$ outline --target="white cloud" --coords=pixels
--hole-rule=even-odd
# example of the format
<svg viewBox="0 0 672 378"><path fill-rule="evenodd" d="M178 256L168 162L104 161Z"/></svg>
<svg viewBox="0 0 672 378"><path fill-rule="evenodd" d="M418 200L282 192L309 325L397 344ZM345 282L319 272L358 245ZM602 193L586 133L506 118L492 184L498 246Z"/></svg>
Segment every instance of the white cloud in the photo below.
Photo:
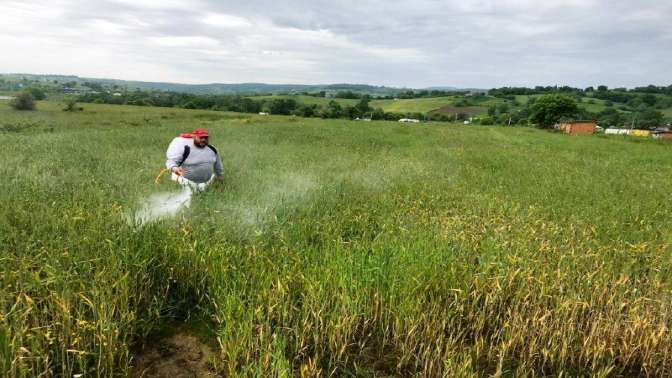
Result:
<svg viewBox="0 0 672 378"><path fill-rule="evenodd" d="M106 35L119 36L126 34L128 28L126 25L112 22L104 19L92 19L86 23L91 30L94 34L92 35L98 35L102 34Z"/></svg>
<svg viewBox="0 0 672 378"><path fill-rule="evenodd" d="M154 10L189 10L200 5L200 1L188 0L112 0L113 3L117 3L121 5L129 6L135 8Z"/></svg>
<svg viewBox="0 0 672 378"><path fill-rule="evenodd" d="M216 47L219 45L219 41L210 37L200 36L161 36L157 37L152 37L148 38L149 44L161 47L182 48L193 48Z"/></svg>
<svg viewBox="0 0 672 378"><path fill-rule="evenodd" d="M215 27L230 28L244 28L252 26L252 23L248 20L246 18L237 16L219 13L209 13L201 20L204 24Z"/></svg>

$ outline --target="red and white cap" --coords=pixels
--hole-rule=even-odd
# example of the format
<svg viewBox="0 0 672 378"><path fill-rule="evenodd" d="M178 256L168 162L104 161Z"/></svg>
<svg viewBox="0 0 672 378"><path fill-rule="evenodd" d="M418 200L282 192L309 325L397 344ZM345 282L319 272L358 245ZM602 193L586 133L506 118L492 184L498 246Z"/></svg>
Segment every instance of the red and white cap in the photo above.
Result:
<svg viewBox="0 0 672 378"><path fill-rule="evenodd" d="M180 134L180 137L185 138L192 138L195 136L202 138L210 137L208 131L202 128L197 128L191 133L184 133Z"/></svg>
<svg viewBox="0 0 672 378"><path fill-rule="evenodd" d="M190 134L193 136L202 137L200 138L208 137L209 135L208 131L202 128L197 128Z"/></svg>

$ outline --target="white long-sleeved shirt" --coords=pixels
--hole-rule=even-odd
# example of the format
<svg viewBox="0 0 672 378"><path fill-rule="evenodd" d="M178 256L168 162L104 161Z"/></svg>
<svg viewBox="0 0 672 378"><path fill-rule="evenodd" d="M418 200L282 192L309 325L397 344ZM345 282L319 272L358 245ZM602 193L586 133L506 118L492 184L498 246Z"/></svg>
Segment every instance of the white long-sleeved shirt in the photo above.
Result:
<svg viewBox="0 0 672 378"><path fill-rule="evenodd" d="M177 137L169 144L166 154L166 168L170 170L175 167L181 166L184 170L184 177L194 182L198 183L207 182L212 176L213 172L218 176L223 175L223 168L221 160L218 154L212 149L207 146L202 148L195 146L192 138ZM185 146L190 147L190 152L186 160L182 162Z"/></svg>

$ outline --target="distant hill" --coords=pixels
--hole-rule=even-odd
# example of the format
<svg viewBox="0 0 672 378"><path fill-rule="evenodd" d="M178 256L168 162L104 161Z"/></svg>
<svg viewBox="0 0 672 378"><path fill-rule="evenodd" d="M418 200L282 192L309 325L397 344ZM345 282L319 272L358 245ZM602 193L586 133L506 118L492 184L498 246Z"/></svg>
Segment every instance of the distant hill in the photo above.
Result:
<svg viewBox="0 0 672 378"><path fill-rule="evenodd" d="M472 92L487 93L488 91L487 89L477 88L460 88L449 86L434 86L430 87L422 88L422 90L433 91L435 90L440 91L447 91L462 92L467 91Z"/></svg>
<svg viewBox="0 0 672 378"><path fill-rule="evenodd" d="M131 81L100 78L89 78L70 75L13 74L0 74L0 79L10 80L14 82L39 82L47 84L59 84L70 83L76 86L86 83L96 83L111 87L128 90L138 89L168 91L198 94L263 94L314 92L324 91L328 93L334 93L342 91L349 91L377 96L393 95L415 89L409 88L399 88L361 84L350 84L344 83L319 85L248 83L239 83L227 84L223 83L201 84L190 84L159 82ZM464 90L454 87L436 87L429 90L459 91Z"/></svg>

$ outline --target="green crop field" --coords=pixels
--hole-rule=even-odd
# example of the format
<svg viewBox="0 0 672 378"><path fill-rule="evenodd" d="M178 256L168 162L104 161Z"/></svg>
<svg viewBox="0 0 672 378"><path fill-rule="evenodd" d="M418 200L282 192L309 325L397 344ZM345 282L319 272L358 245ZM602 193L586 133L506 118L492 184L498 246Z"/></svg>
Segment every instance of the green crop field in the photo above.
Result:
<svg viewBox="0 0 672 378"><path fill-rule="evenodd" d="M170 334L187 333L209 346L208 370L223 376L641 376L672 375L672 238L669 181L672 176L672 145L652 140L603 136L573 137L530 128L470 126L442 123L357 122L159 108L84 104L83 112L63 112L56 102L39 102L37 111L17 113L0 100L0 319L0 372L6 377L108 377L136 375L145 357L143 346ZM225 164L225 179L191 200L191 206L179 215L144 225L134 224L131 216L150 195L178 190L169 179L154 185L168 142L179 133L198 127L208 128Z"/></svg>
<svg viewBox="0 0 672 378"><path fill-rule="evenodd" d="M420 113L426 113L440 108L444 106L452 105L455 98L451 96L449 97L441 97L419 98L409 99L387 100L375 100L371 101L370 106L374 108L381 108L386 112L390 112L403 113L407 112Z"/></svg>
<svg viewBox="0 0 672 378"><path fill-rule="evenodd" d="M355 105L358 100L350 99L340 99L319 97L303 95L269 95L267 96L250 96L250 98L257 100L265 99L269 100L276 99L293 99L299 103L308 105L317 104L315 105L327 106L330 101L334 100L344 106L347 105Z"/></svg>
<svg viewBox="0 0 672 378"><path fill-rule="evenodd" d="M591 112L597 113L603 111L608 107L605 105L606 101L605 100L590 98L592 97L582 97L580 103L578 103L578 106L583 108Z"/></svg>
<svg viewBox="0 0 672 378"><path fill-rule="evenodd" d="M445 97L418 98L412 99L401 99L393 100L391 99L373 100L368 104L373 108L382 108L385 112L406 113L427 113L431 111L436 110L444 106L451 106L456 98L450 95ZM358 101L353 99L330 98L326 98L302 95L272 95L270 96L254 96L249 98L256 99L282 99L291 98L302 104L315 104L325 106L332 100L339 102L343 106L349 105L354 106Z"/></svg>

